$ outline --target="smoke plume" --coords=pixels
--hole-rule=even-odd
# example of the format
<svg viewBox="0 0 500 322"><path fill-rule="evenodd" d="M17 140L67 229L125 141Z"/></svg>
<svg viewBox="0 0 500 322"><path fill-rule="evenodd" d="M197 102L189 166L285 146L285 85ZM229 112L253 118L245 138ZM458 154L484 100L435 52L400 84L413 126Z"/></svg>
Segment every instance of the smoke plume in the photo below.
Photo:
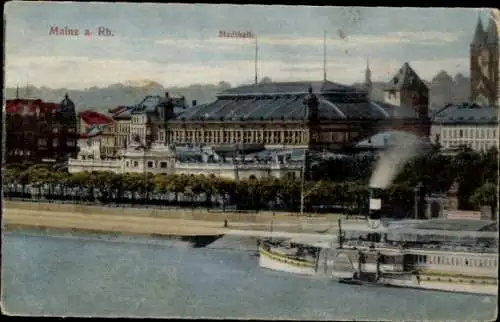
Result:
<svg viewBox="0 0 500 322"><path fill-rule="evenodd" d="M419 154L422 150L422 143L419 138L418 138L413 135L405 133L397 133L397 136L393 137L392 142L387 142L388 148L382 152L380 154L370 181L370 187L375 188L384 189L388 188L398 174L409 160Z"/></svg>

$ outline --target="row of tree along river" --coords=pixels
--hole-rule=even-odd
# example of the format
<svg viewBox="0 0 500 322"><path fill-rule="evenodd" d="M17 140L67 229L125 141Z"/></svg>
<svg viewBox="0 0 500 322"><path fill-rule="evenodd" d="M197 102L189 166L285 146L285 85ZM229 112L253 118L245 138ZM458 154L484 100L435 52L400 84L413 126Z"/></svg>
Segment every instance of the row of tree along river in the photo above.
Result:
<svg viewBox="0 0 500 322"><path fill-rule="evenodd" d="M104 203L117 204L224 208L236 206L240 209L254 210L267 209L294 211L299 211L302 187L301 179L252 178L236 181L213 176L163 175L154 175L150 173L134 173L119 174L100 172L70 174L63 170L56 170L47 166L35 165L33 166L9 166L4 172L4 196L8 199L55 200L69 202ZM459 183L458 193L459 205L461 209L477 209L482 205L494 206L498 197L496 186L498 154L496 150L479 153L464 148L455 155L446 155L436 149L426 155L412 159L397 176L391 187L382 192L382 198L388 201L397 216L404 216L412 212L414 200L414 187L421 182L429 192L446 192L455 181ZM342 211L353 214L366 213L370 191L368 185L376 160L376 155L358 155L322 161L310 165L305 176L304 190L305 194L304 207L305 212L323 212Z"/></svg>

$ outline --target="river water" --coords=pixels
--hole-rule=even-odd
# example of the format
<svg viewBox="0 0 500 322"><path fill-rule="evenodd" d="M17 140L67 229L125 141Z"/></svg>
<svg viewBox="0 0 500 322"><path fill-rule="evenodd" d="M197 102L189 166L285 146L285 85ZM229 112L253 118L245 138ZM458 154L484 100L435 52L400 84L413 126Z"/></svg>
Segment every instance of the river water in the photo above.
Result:
<svg viewBox="0 0 500 322"><path fill-rule="evenodd" d="M88 316L250 318L317 320L359 319L378 320L494 320L496 309L496 297L418 290L345 285L314 277L300 277L258 268L258 258L250 251L205 248L195 249L181 242L151 240L143 238L124 238L112 240L100 240L94 237L47 236L42 234L26 233L4 233L2 245L2 296L3 308L8 314L23 315Z"/></svg>

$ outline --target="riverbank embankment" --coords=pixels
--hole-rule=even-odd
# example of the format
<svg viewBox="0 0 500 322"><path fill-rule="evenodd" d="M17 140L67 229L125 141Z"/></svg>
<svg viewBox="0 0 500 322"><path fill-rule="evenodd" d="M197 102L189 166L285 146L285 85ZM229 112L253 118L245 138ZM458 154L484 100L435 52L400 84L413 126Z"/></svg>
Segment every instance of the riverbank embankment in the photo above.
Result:
<svg viewBox="0 0 500 322"><path fill-rule="evenodd" d="M335 225L340 215L332 214L310 217L299 217L293 213L281 213L263 212L253 213L215 212L206 210L169 208L168 209L92 206L69 204L41 203L4 201L4 229L8 230L25 228L51 229L97 233L99 232L159 236L200 236L223 235L231 231L240 230L268 231L271 223L275 232L317 233ZM224 220L228 221L228 226L224 228Z"/></svg>

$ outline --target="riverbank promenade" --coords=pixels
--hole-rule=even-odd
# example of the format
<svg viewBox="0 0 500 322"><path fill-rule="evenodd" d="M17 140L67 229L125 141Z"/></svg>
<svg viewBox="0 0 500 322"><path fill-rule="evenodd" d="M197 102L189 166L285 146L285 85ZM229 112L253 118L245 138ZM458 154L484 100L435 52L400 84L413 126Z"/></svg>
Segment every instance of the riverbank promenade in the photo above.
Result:
<svg viewBox="0 0 500 322"><path fill-rule="evenodd" d="M253 212L249 213L233 212L216 212L203 209L183 209L177 208L163 209L92 206L69 204L40 203L4 201L4 227L8 230L28 228L66 230L71 231L113 233L140 235L173 236L196 236L223 235L235 230L263 232L273 229L275 233L283 232L290 233L320 233L336 226L338 218L343 216L336 214L330 214L301 217L294 213ZM226 219L227 227L223 226Z"/></svg>

